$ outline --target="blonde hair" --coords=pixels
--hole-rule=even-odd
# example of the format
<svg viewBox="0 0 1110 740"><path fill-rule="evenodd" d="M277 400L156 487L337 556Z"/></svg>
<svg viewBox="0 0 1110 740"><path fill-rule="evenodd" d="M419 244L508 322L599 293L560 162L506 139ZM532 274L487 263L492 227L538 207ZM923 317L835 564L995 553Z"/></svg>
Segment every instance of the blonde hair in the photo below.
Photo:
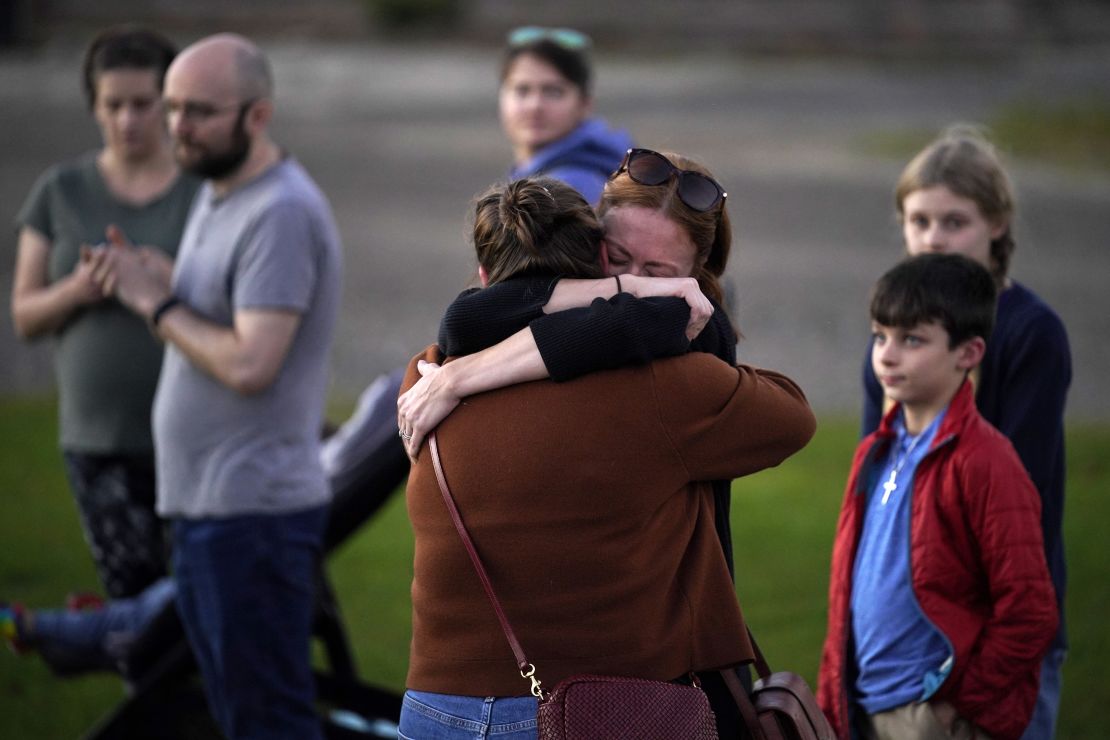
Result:
<svg viewBox="0 0 1110 740"><path fill-rule="evenodd" d="M904 221L904 201L912 192L941 185L959 196L975 202L984 217L996 225L1005 224L1004 232L990 243L991 273L1000 285L1007 275L1015 245L1012 233L1014 202L1013 188L994 146L986 137L982 128L966 124L959 124L949 128L912 159L900 175L895 190L895 202L899 222Z"/></svg>

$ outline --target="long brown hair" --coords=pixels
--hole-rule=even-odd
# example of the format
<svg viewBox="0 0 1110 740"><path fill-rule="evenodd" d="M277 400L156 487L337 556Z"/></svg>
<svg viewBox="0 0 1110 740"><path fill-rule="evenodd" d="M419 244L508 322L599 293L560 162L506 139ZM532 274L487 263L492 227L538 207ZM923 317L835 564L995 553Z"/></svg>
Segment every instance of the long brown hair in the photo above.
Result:
<svg viewBox="0 0 1110 740"><path fill-rule="evenodd" d="M638 206L659 212L683 229L695 247L695 270L692 276L696 278L702 291L720 305L724 304L720 278L726 268L731 246L731 225L725 202L707 212L695 211L684 204L677 195L678 179L674 178L662 185L650 186L635 183L626 172L621 172L606 184L597 210L602 219L610 209L628 206ZM716 179L706 167L684 156L669 152L660 152L677 168L697 172L711 178Z"/></svg>
<svg viewBox="0 0 1110 740"><path fill-rule="evenodd" d="M549 177L529 177L504 185L496 185L480 196L476 203L473 239L478 261L485 271L490 284L524 274L546 273L579 278L603 278L599 255L602 228L599 220L583 197L569 185Z"/></svg>

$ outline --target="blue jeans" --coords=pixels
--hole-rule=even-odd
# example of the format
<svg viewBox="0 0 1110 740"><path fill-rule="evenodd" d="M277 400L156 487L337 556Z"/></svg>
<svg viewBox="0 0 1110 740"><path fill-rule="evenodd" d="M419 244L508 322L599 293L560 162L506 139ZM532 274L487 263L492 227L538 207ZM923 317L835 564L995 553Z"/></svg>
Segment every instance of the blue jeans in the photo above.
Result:
<svg viewBox="0 0 1110 740"><path fill-rule="evenodd" d="M536 724L537 700L533 697L476 697L441 694L408 690L404 695L398 734L399 740L484 740L491 737L500 740L537 740Z"/></svg>
<svg viewBox="0 0 1110 740"><path fill-rule="evenodd" d="M174 520L174 573L178 588L178 610L201 671L211 713L227 738L292 738L314 740L321 738L321 728L314 706L314 687L309 648L326 505L309 510L279 515L248 515L222 519Z"/></svg>
<svg viewBox="0 0 1110 740"><path fill-rule="evenodd" d="M1046 654L1041 667L1040 684L1037 700L1031 721L1022 736L1022 740L1050 740L1054 737L1060 702L1062 685L1062 667L1067 651L1062 648L1053 648Z"/></svg>
<svg viewBox="0 0 1110 740"><path fill-rule="evenodd" d="M164 577L145 589L136 597L108 601L102 608L74 611L56 609L35 611L32 644L51 668L58 673L67 674L92 670L107 670L113 668L133 641L175 596L175 586L172 578Z"/></svg>

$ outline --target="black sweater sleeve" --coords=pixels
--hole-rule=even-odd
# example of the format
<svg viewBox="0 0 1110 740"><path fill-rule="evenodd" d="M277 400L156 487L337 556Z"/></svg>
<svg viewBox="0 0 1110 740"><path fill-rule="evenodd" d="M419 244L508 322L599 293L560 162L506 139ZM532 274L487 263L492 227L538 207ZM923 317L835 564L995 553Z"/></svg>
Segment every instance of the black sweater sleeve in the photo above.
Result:
<svg viewBox="0 0 1110 740"><path fill-rule="evenodd" d="M646 363L658 358L683 354L690 348L684 332L689 318L689 306L680 298L658 298L638 299L627 293L621 293L608 300L597 298L588 306L545 315L531 322L532 331L544 362L553 380L565 381L593 371Z"/></svg>
<svg viewBox="0 0 1110 740"><path fill-rule="evenodd" d="M474 353L502 341L526 326L530 326L547 369L554 380L565 381L593 371L649 362L654 359L682 354L690 350L710 353L731 364L735 363L735 334L725 312L718 306L705 330L690 344L684 335L690 312L688 305L681 298L656 298L638 299L625 292L606 300L596 298L590 306L546 314L542 311L557 283L557 278L543 277L513 278L486 288L465 291L449 306L440 327L439 344L445 355L454 356Z"/></svg>
<svg viewBox="0 0 1110 740"><path fill-rule="evenodd" d="M736 365L736 355L737 335L728 316L722 307L710 299L714 307L714 312L706 327L690 344L690 351L712 354L730 365Z"/></svg>
<svg viewBox="0 0 1110 740"><path fill-rule="evenodd" d="M543 308L549 300L558 281L557 277L521 277L500 282L486 288L469 289L460 294L447 309L440 325L438 340L439 347L445 356L458 356L472 354L499 343L530 324L535 319L543 316Z"/></svg>

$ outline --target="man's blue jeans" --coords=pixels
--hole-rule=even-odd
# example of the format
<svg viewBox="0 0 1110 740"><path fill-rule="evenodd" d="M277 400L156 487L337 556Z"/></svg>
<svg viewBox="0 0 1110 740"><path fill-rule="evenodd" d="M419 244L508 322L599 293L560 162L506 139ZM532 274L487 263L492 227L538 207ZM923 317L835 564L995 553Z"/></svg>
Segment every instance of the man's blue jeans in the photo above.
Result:
<svg viewBox="0 0 1110 740"><path fill-rule="evenodd" d="M533 697L475 697L441 694L408 690L404 696L398 735L399 740L476 740L489 738L499 740L536 740L537 734L536 724L537 700Z"/></svg>
<svg viewBox="0 0 1110 740"><path fill-rule="evenodd" d="M309 645L323 530L328 507L322 507L281 515L249 515L222 519L174 520L174 573L178 588L178 610L200 668L213 717L228 738L290 738L319 739L322 731L314 707L314 682L310 664Z"/></svg>

